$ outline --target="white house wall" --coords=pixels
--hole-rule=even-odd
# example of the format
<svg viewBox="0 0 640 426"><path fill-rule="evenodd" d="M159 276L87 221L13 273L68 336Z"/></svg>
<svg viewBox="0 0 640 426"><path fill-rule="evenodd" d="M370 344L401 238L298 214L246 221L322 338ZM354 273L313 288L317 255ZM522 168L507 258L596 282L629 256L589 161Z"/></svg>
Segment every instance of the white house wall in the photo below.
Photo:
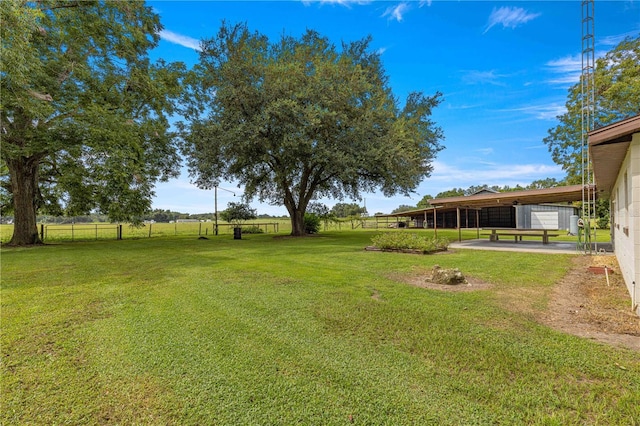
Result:
<svg viewBox="0 0 640 426"><path fill-rule="evenodd" d="M640 305L640 133L635 133L611 194L612 201L613 235L616 255L636 313L640 315L639 303Z"/></svg>

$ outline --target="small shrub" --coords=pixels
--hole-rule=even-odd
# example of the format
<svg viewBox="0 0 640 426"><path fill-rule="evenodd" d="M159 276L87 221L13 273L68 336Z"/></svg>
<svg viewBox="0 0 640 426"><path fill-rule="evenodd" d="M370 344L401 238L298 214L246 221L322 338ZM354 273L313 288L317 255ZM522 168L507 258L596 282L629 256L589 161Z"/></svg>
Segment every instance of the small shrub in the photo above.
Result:
<svg viewBox="0 0 640 426"><path fill-rule="evenodd" d="M609 226L609 215L605 215L607 216L599 217L597 218L596 223L598 228L601 229L607 229Z"/></svg>
<svg viewBox="0 0 640 426"><path fill-rule="evenodd" d="M243 233L241 234L259 234L264 232L260 227L256 226L251 226L249 227L243 227L241 232Z"/></svg>
<svg viewBox="0 0 640 426"><path fill-rule="evenodd" d="M438 251L447 250L449 242L446 238L431 238L414 233L400 232L387 232L376 235L372 238L372 242L375 247L384 250L416 250L424 253L428 253Z"/></svg>
<svg viewBox="0 0 640 426"><path fill-rule="evenodd" d="M304 226L306 234L314 234L319 232L321 224L321 218L314 214L307 213L304 217Z"/></svg>

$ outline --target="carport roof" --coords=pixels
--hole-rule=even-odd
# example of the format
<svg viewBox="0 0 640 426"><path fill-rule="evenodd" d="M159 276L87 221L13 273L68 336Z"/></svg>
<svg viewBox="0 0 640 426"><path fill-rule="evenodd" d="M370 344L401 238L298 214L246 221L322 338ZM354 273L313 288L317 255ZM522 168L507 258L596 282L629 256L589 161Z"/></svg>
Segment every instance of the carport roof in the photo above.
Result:
<svg viewBox="0 0 640 426"><path fill-rule="evenodd" d="M582 201L583 185L572 185L541 189L516 191L499 193L483 194L435 199L429 200L432 206L447 208L474 208L493 207L510 206L518 204L523 205L531 204L554 203Z"/></svg>
<svg viewBox="0 0 640 426"><path fill-rule="evenodd" d="M610 193L625 157L634 133L640 133L640 114L612 124L593 131L588 134L588 141L595 179L598 190L605 195Z"/></svg>

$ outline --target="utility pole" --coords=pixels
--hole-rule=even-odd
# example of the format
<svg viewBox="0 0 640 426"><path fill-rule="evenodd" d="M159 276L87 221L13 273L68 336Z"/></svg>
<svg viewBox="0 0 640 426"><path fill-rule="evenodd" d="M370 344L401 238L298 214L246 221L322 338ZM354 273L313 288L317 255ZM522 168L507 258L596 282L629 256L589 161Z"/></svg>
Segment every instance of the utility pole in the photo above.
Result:
<svg viewBox="0 0 640 426"><path fill-rule="evenodd" d="M229 192L230 193L235 197L235 193L232 191L227 189L221 188L220 188L216 185L215 187L214 185L214 205L215 213L214 211L215 219L214 218L215 222L214 228L215 226L214 233L216 237L218 234L218 215L217 200L217 196L218 188L225 191Z"/></svg>

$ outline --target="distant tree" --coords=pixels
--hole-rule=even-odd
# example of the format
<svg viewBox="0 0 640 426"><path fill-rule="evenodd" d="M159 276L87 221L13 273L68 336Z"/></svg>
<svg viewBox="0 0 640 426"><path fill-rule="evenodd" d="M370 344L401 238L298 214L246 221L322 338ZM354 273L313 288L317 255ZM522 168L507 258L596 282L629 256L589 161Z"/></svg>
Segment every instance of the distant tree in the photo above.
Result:
<svg viewBox="0 0 640 426"><path fill-rule="evenodd" d="M330 212L336 217L342 218L351 217L360 217L366 213L366 208L362 207L355 203L337 203L331 208Z"/></svg>
<svg viewBox="0 0 640 426"><path fill-rule="evenodd" d="M248 204L241 203L229 202L227 207L224 211L220 212L221 219L227 222L232 223L238 227L240 227L245 221L255 219L257 216L257 211L251 208Z"/></svg>
<svg viewBox="0 0 640 426"><path fill-rule="evenodd" d="M0 120L3 147L0 151L0 186L3 214L10 208L16 217L11 245L40 244L36 223L36 213L80 215L95 211L107 214L113 221L139 221L150 208L155 182L178 175L180 162L175 138L169 128L168 116L175 112L175 103L182 92L181 78L184 74L183 64L151 63L146 52L158 45L161 26L158 15L142 2L121 1L5 0L0 2L0 89L1 97Z"/></svg>
<svg viewBox="0 0 640 426"><path fill-rule="evenodd" d="M484 190L489 190L499 192L507 192L520 191L528 189L538 189L555 187L561 184L555 178L547 178L545 179L537 180L524 187L519 184L512 186L507 185L501 186L495 185L491 186L487 185L472 185L466 189L458 188L454 188L450 190L439 193L435 198L443 198L472 195ZM420 202L417 206L421 207Z"/></svg>
<svg viewBox="0 0 640 426"><path fill-rule="evenodd" d="M420 93L409 93L404 107L399 107L390 87L378 53L371 47L371 38L342 45L339 49L315 31L309 30L299 38L284 35L276 42L270 43L265 35L250 32L246 25L229 26L224 24L215 38L204 41L199 63L195 68L186 116L189 123L182 126L190 171L199 187L211 188L222 178L234 179L244 186L244 197L287 207L292 225L292 236L304 235L304 215L310 202L321 197L360 199L361 193L378 189L385 195L410 194L432 170L432 161L441 147L442 131L430 119L432 109L441 103L441 93L426 97Z"/></svg>
<svg viewBox="0 0 640 426"><path fill-rule="evenodd" d="M160 223L167 223L171 221L175 220L175 214L168 210L155 209L149 214L144 217L148 220L153 220Z"/></svg>
<svg viewBox="0 0 640 426"><path fill-rule="evenodd" d="M430 207L430 205L429 201L433 199L434 197L430 195L425 195L417 204L416 208L426 208Z"/></svg>
<svg viewBox="0 0 640 426"><path fill-rule="evenodd" d="M548 178L544 179L534 180L531 184L527 185L526 189L544 189L556 187L561 185L560 181L559 183L555 178Z"/></svg>
<svg viewBox="0 0 640 426"><path fill-rule="evenodd" d="M521 191L527 189L519 184L514 185L516 186L512 186L506 185L501 187L499 186L495 186L491 188L495 190L495 191L500 192L508 192Z"/></svg>
<svg viewBox="0 0 640 426"><path fill-rule="evenodd" d="M392 214L405 212L406 211L416 210L416 207L414 206L405 205L401 205L395 209L391 212Z"/></svg>
<svg viewBox="0 0 640 426"><path fill-rule="evenodd" d="M595 129L640 113L640 34L635 38L627 38L620 43L603 57L597 60L594 73L596 91L595 96ZM561 166L567 173L567 184L581 184L582 180L581 173L582 162L581 157L582 135L581 125L582 103L581 84L577 83L569 89L565 113L556 118L561 122L557 126L549 130L547 136L544 141L552 155L553 161Z"/></svg>
<svg viewBox="0 0 640 426"><path fill-rule="evenodd" d="M441 192L436 195L435 198L437 199L441 198L445 198L461 196L465 195L465 190L462 188L453 188L453 189L446 191Z"/></svg>
<svg viewBox="0 0 640 426"><path fill-rule="evenodd" d="M464 195L471 195L478 192L485 190L497 190L493 188L492 188L485 184L486 185L473 185L468 188L464 191Z"/></svg>

